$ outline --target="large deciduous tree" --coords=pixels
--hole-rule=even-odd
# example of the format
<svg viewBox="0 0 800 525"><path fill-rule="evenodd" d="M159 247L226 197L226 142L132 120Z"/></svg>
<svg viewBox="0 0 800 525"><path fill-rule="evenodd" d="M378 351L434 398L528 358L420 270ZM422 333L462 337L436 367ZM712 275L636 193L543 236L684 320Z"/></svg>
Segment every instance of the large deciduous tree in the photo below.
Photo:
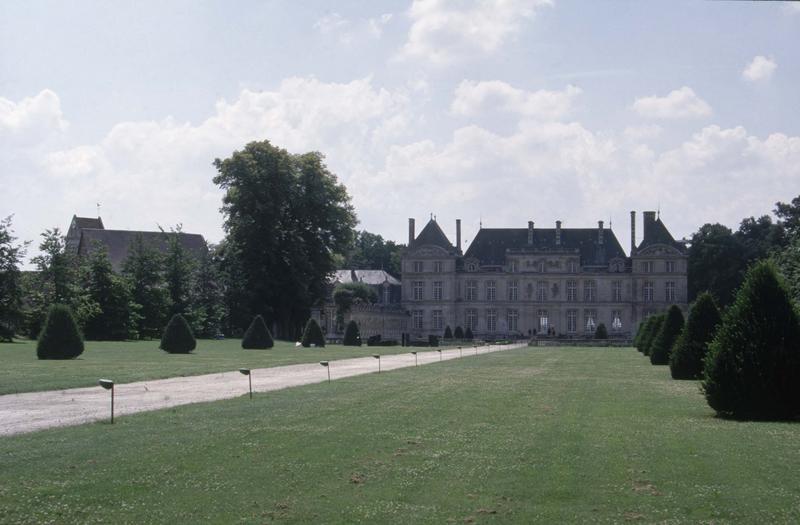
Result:
<svg viewBox="0 0 800 525"><path fill-rule="evenodd" d="M137 235L133 239L123 266L123 274L130 279L133 301L141 307L136 328L139 336L152 338L159 337L167 319L169 303L169 295L164 283L162 268L162 257L157 250L145 243L142 235Z"/></svg>
<svg viewBox="0 0 800 525"><path fill-rule="evenodd" d="M339 265L339 269L382 269L396 276L400 276L400 259L404 245L396 243L390 240L384 240L382 236L365 231L359 231L355 236L342 261Z"/></svg>
<svg viewBox="0 0 800 525"><path fill-rule="evenodd" d="M11 341L22 321L22 289L20 265L26 251L27 243L17 244L12 229L12 218L10 216L0 220L0 341Z"/></svg>
<svg viewBox="0 0 800 525"><path fill-rule="evenodd" d="M138 318L139 305L134 303L131 288L128 279L115 274L108 256L106 247L98 242L83 265L84 283L92 301L97 305L97 309L87 319L85 324L84 333L87 339L100 340L122 340L135 337Z"/></svg>
<svg viewBox="0 0 800 525"><path fill-rule="evenodd" d="M295 156L264 141L251 143L225 160L216 159L214 163L218 173L213 182L226 191L222 209L225 218L226 242L226 257L235 257L237 261L227 261L223 266L237 275L229 284L240 288L232 293L240 303L240 311L233 311L229 324L242 329L254 315L261 314L271 323L277 323L279 337L295 337L308 317L310 307L325 296L328 275L335 269L334 254L344 252L350 244L356 220L346 189L325 166L322 155L315 152Z"/></svg>

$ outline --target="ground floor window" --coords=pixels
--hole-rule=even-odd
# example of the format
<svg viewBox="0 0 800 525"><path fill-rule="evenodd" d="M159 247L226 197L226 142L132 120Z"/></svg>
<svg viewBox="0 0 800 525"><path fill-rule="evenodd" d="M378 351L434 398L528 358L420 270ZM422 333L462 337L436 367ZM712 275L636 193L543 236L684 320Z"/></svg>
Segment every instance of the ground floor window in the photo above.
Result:
<svg viewBox="0 0 800 525"><path fill-rule="evenodd" d="M497 328L497 309L487 309L487 331L491 333L492 332L496 332Z"/></svg>
<svg viewBox="0 0 800 525"><path fill-rule="evenodd" d="M597 325L597 315L596 310L590 309L584 311L585 328L586 332L595 332Z"/></svg>
<svg viewBox="0 0 800 525"><path fill-rule="evenodd" d="M615 331L620 331L622 328L622 314L621 310L612 310L612 329Z"/></svg>
<svg viewBox="0 0 800 525"><path fill-rule="evenodd" d="M412 313L412 328L416 330L423 330L423 310L414 310Z"/></svg>
<svg viewBox="0 0 800 525"><path fill-rule="evenodd" d="M549 327L550 326L549 319L548 310L538 310L538 327L539 333L548 333Z"/></svg>
<svg viewBox="0 0 800 525"><path fill-rule="evenodd" d="M441 310L434 310L432 313L432 321L434 330L439 330L443 329L443 314Z"/></svg>
<svg viewBox="0 0 800 525"><path fill-rule="evenodd" d="M518 331L518 319L519 315L518 310L513 309L509 309L507 313L507 320L508 330L514 332Z"/></svg>
<svg viewBox="0 0 800 525"><path fill-rule="evenodd" d="M567 333L575 333L577 330L577 310L567 310Z"/></svg>
<svg viewBox="0 0 800 525"><path fill-rule="evenodd" d="M477 329L477 313L475 309L467 309L465 313L465 327L473 331Z"/></svg>

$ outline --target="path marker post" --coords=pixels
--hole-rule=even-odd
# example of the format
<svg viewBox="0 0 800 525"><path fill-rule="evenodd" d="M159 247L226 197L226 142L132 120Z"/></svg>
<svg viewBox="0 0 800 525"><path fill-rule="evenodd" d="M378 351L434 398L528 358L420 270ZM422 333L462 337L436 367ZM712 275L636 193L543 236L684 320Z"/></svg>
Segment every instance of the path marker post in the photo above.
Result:
<svg viewBox="0 0 800 525"><path fill-rule="evenodd" d="M440 362L442 361L442 351L441 349L437 349L438 354L439 352Z"/></svg>
<svg viewBox="0 0 800 525"><path fill-rule="evenodd" d="M411 354L413 354L415 359L415 366L418 366L417 357L417 353L416 351L412 351Z"/></svg>
<svg viewBox="0 0 800 525"><path fill-rule="evenodd" d="M98 384L103 388L111 391L111 416L110 423L113 424L114 422L114 381L107 379L99 379Z"/></svg>
<svg viewBox="0 0 800 525"><path fill-rule="evenodd" d="M381 356L378 354L373 354L373 358L377 359L378 361L378 373L382 372L381 371Z"/></svg>
<svg viewBox="0 0 800 525"><path fill-rule="evenodd" d="M331 380L330 375L330 371L329 362L327 361L320 361L320 365L326 368L327 370L327 375L329 384Z"/></svg>
<svg viewBox="0 0 800 525"><path fill-rule="evenodd" d="M251 370L247 368L240 368L239 371L242 374L247 376L248 377L249 385L249 396L252 401L253 394L252 389L252 381Z"/></svg>

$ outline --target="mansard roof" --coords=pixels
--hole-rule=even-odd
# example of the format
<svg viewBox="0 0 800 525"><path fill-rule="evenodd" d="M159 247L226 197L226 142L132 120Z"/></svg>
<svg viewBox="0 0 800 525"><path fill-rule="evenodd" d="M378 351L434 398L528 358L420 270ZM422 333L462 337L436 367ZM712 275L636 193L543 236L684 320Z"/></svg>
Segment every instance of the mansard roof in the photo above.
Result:
<svg viewBox="0 0 800 525"><path fill-rule="evenodd" d="M528 245L528 228L481 228L465 254L465 258L477 258L482 266L499 266L505 264L507 252L527 253L568 252L580 253L581 265L596 266L606 266L613 258L626 257L612 229L603 229L603 244L598 244L598 228L575 229L561 228L561 245L556 245L556 228L547 229L537 228L533 230L533 245Z"/></svg>
<svg viewBox="0 0 800 525"><path fill-rule="evenodd" d="M370 285L382 285L385 283L392 285L401 285L401 282L384 270L366 270L347 269L343 270L336 270L330 282L333 284L340 283L347 283L358 282Z"/></svg>
<svg viewBox="0 0 800 525"><path fill-rule="evenodd" d="M78 249L79 256L89 255L95 248L96 243L100 243L106 247L111 264L115 271L121 270L127 257L131 244L138 235L142 236L144 244L162 253L166 253L169 245L169 237L173 233L99 229L87 228L81 230L81 237ZM178 238L183 248L193 257L200 258L207 248L203 235L180 232Z"/></svg>
<svg viewBox="0 0 800 525"><path fill-rule="evenodd" d="M101 217L94 218L88 217L83 217L73 216L73 221L71 225L78 229L104 229L104 226Z"/></svg>
<svg viewBox="0 0 800 525"><path fill-rule="evenodd" d="M662 244L674 247L682 253L686 253L686 246L682 243L675 240L661 220L660 217L656 218L654 212L646 212L653 215L645 216L643 239L637 248L637 252L655 244Z"/></svg>
<svg viewBox="0 0 800 525"><path fill-rule="evenodd" d="M438 224L434 219L430 219L427 224L413 242L411 247L416 247L424 245L435 245L449 251L454 250L454 248Z"/></svg>

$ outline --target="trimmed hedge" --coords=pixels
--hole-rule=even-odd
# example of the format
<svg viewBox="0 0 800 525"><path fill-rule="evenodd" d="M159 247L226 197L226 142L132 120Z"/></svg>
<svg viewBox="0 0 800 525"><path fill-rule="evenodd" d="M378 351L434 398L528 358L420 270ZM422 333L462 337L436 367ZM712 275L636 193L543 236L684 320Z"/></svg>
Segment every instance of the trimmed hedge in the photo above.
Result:
<svg viewBox="0 0 800 525"><path fill-rule="evenodd" d="M656 365L669 365L670 353L673 346L680 335L684 325L684 317L679 307L672 304L667 313L665 319L653 341L650 346L649 353L651 364Z"/></svg>
<svg viewBox="0 0 800 525"><path fill-rule="evenodd" d="M453 339L453 334L449 325L447 325L445 329L443 337L445 340L449 340Z"/></svg>
<svg viewBox="0 0 800 525"><path fill-rule="evenodd" d="M71 311L67 306L56 304L49 309L44 325L39 335L37 345L37 358L42 359L73 359L81 355L85 349L82 335Z"/></svg>
<svg viewBox="0 0 800 525"><path fill-rule="evenodd" d="M434 347L438 347L439 345L439 337L436 335L429 335L428 342L429 342L429 346Z"/></svg>
<svg viewBox="0 0 800 525"><path fill-rule="evenodd" d="M475 339L472 331L470 327L468 327L465 332L464 337L464 339L471 340Z"/></svg>
<svg viewBox="0 0 800 525"><path fill-rule="evenodd" d="M317 347L325 347L325 340L321 329L318 324L313 318L309 318L304 330L301 341L302 346L308 348L313 344Z"/></svg>
<svg viewBox="0 0 800 525"><path fill-rule="evenodd" d="M273 337L262 316L257 314L253 319L243 337L241 345L243 349L268 349L274 347L274 342Z"/></svg>
<svg viewBox="0 0 800 525"><path fill-rule="evenodd" d="M170 320L164 330L161 340L159 348L171 354L186 354L192 352L196 347L196 340L188 323L184 317L180 314L175 314Z"/></svg>
<svg viewBox="0 0 800 525"><path fill-rule="evenodd" d="M608 339L608 333L606 327L604 323L600 323L597 327L594 336L595 339L602 340Z"/></svg>
<svg viewBox="0 0 800 525"><path fill-rule="evenodd" d="M698 379L702 377L703 371L703 362L707 352L708 345L712 340L721 321L721 317L713 298L710 293L706 292L700 295L692 307L685 327L672 349L669 362L672 379Z"/></svg>
<svg viewBox="0 0 800 525"><path fill-rule="evenodd" d="M360 333L357 323L352 319L347 325L345 331L343 339L343 345L348 346L361 346L362 344Z"/></svg>
<svg viewBox="0 0 800 525"><path fill-rule="evenodd" d="M463 329L459 326L458 325L455 329L454 334L454 338L460 340L465 338Z"/></svg>
<svg viewBox="0 0 800 525"><path fill-rule="evenodd" d="M783 281L779 278L772 263L763 261L755 264L750 268L734 302L724 316L723 321L709 347L705 363L703 388L708 404L721 415L743 419L793 419L800 416L800 320Z"/></svg>

